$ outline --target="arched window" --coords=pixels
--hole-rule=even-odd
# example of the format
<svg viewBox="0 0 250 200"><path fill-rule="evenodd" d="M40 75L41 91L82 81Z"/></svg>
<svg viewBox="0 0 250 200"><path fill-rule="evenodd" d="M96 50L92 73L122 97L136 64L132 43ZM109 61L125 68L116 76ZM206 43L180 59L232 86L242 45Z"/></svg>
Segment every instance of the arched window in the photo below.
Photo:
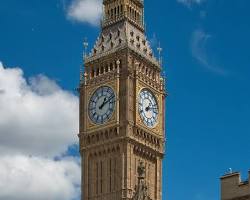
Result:
<svg viewBox="0 0 250 200"><path fill-rule="evenodd" d="M114 70L113 69L113 64L111 62L110 67L110 71Z"/></svg>
<svg viewBox="0 0 250 200"><path fill-rule="evenodd" d="M108 65L106 65L105 68L105 72L108 72Z"/></svg>
<svg viewBox="0 0 250 200"><path fill-rule="evenodd" d="M111 18L113 18L113 9L111 9Z"/></svg>
<svg viewBox="0 0 250 200"><path fill-rule="evenodd" d="M119 65L121 69L122 67L122 60L120 60L120 65Z"/></svg>
<svg viewBox="0 0 250 200"><path fill-rule="evenodd" d="M121 9L119 10L121 10L121 14L123 14L123 5L121 5Z"/></svg>
<svg viewBox="0 0 250 200"><path fill-rule="evenodd" d="M100 75L99 74L99 68L97 68L96 72L96 76Z"/></svg>

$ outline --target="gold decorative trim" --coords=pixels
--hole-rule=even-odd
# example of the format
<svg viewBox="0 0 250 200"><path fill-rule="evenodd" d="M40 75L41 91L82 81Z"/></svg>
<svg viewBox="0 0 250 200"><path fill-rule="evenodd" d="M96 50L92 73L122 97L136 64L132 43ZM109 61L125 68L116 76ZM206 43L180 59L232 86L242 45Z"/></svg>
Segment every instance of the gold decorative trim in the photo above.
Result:
<svg viewBox="0 0 250 200"><path fill-rule="evenodd" d="M137 125L141 126L145 129L149 131L151 131L157 134L162 136L163 134L163 118L162 107L163 109L162 102L162 97L163 97L161 93L157 91L153 88L148 86L144 83L139 80L137 80L136 87L136 121ZM139 95L141 90L144 90L142 89L147 89L152 92L156 99L158 104L159 113L158 117L158 121L156 125L152 128L146 126L142 120L138 110Z"/></svg>
<svg viewBox="0 0 250 200"><path fill-rule="evenodd" d="M110 126L116 124L118 121L119 116L118 115L119 104L118 99L119 89L117 81L110 81L105 84L101 84L94 86L96 87L88 86L86 88L86 104L85 102L86 113L85 117L87 117L86 127L86 131L91 131L93 130L102 128L104 125L105 127ZM96 124L90 119L88 110L89 104L89 102L92 96L97 89L104 86L107 86L113 89L113 90L115 94L116 101L115 103L115 107L111 117L108 121L103 124Z"/></svg>

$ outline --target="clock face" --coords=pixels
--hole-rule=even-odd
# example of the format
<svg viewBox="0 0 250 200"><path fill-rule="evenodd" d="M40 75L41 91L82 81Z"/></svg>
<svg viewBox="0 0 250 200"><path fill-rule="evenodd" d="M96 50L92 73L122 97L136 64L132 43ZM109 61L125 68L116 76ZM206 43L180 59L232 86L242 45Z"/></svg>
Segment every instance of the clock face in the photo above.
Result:
<svg viewBox="0 0 250 200"><path fill-rule="evenodd" d="M93 94L90 99L88 108L89 118L96 124L103 124L108 121L111 117L114 111L115 105L115 94L112 88L107 86L101 86L103 87L99 87Z"/></svg>
<svg viewBox="0 0 250 200"><path fill-rule="evenodd" d="M147 89L142 89L139 95L139 113L145 125L146 125L151 128L153 128L157 123L159 111L157 101L155 97L151 91Z"/></svg>

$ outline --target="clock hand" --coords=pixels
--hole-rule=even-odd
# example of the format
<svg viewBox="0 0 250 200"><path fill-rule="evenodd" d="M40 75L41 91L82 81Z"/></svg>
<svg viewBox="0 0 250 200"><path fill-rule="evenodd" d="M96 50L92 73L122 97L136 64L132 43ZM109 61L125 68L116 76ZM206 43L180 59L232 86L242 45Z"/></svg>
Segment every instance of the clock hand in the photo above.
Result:
<svg viewBox="0 0 250 200"><path fill-rule="evenodd" d="M99 108L100 109L102 109L104 106L105 105L112 99L116 96L114 95L111 96L107 99L105 98L103 103L102 104Z"/></svg>
<svg viewBox="0 0 250 200"><path fill-rule="evenodd" d="M151 109L152 103L150 101L149 104L145 109L147 112Z"/></svg>
<svg viewBox="0 0 250 200"><path fill-rule="evenodd" d="M109 97L104 103L104 105L109 102L109 101L115 97L115 95L113 95Z"/></svg>
<svg viewBox="0 0 250 200"><path fill-rule="evenodd" d="M156 109L158 108L154 106L150 106L150 105L144 109L147 111Z"/></svg>
<svg viewBox="0 0 250 200"><path fill-rule="evenodd" d="M102 104L99 106L99 109L102 109L106 100L106 97L105 97Z"/></svg>
<svg viewBox="0 0 250 200"><path fill-rule="evenodd" d="M151 109L158 109L158 107L154 106L152 107L149 108Z"/></svg>

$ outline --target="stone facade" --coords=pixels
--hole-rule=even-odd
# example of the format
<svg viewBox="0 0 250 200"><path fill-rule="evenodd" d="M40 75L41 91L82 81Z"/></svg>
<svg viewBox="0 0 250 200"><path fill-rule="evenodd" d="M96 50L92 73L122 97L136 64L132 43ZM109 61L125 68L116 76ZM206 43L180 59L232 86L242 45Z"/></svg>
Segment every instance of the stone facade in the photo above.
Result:
<svg viewBox="0 0 250 200"><path fill-rule="evenodd" d="M250 200L250 186L249 182L250 178L250 171L249 173L249 177L247 181L242 181L241 178L240 173L236 172L237 173L231 173L221 177L221 200Z"/></svg>
<svg viewBox="0 0 250 200"><path fill-rule="evenodd" d="M143 20L144 5L142 0L104 0L104 14L102 26L102 30L98 39L90 54L84 58L85 71L81 76L81 81L79 89L80 97L80 131L79 135L80 149L82 160L82 200L118 200L142 199L162 200L162 160L164 155L165 143L165 128L164 123L165 119L165 100L166 94L164 84L164 80L161 76L161 67L159 62L155 58L144 33ZM115 108L111 118L106 123L100 124L96 124L92 122L88 115L88 108L91 95L101 86L109 86L115 91ZM159 113L157 124L151 128L147 127L142 121L138 111L138 93L145 88L149 89L155 97L158 103ZM138 172L143 168L143 175Z"/></svg>

